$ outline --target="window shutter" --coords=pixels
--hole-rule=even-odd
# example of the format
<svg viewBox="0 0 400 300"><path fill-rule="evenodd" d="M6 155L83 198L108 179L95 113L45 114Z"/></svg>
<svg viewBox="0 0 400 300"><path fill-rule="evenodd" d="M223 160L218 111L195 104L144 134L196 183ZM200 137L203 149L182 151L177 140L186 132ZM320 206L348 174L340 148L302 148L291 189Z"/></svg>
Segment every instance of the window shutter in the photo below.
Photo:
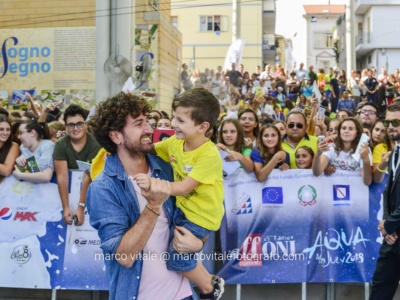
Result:
<svg viewBox="0 0 400 300"><path fill-rule="evenodd" d="M220 31L226 31L224 32L228 31L228 16L221 16L221 22Z"/></svg>

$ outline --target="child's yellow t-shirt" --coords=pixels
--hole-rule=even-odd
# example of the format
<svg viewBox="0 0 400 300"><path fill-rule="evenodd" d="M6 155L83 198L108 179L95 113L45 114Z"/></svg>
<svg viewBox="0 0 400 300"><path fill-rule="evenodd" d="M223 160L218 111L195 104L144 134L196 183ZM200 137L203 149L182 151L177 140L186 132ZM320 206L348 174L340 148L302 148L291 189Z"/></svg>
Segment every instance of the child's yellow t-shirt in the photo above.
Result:
<svg viewBox="0 0 400 300"><path fill-rule="evenodd" d="M186 218L193 223L204 228L215 231L219 229L224 212L223 198L224 199L222 160L216 146L210 140L195 150L188 152L183 152L185 140L178 140L175 135L154 145L158 155L164 160L171 163L173 170L175 182L183 181L188 175L200 184L191 192L183 196L176 196L176 204L184 213Z"/></svg>

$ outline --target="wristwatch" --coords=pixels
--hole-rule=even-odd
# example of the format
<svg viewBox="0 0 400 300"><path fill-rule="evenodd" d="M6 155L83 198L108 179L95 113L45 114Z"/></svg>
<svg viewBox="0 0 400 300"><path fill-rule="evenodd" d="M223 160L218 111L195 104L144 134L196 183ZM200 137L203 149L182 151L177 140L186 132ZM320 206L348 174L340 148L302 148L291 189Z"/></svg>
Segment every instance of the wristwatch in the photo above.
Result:
<svg viewBox="0 0 400 300"><path fill-rule="evenodd" d="M78 205L84 208L86 207L86 203L83 203L79 202Z"/></svg>

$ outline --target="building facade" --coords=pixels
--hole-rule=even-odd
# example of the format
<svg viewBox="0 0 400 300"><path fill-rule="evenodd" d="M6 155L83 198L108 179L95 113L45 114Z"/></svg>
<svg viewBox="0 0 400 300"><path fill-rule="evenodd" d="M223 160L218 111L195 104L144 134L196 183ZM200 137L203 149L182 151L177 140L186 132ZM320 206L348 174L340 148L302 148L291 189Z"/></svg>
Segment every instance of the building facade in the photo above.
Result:
<svg viewBox="0 0 400 300"><path fill-rule="evenodd" d="M383 0L378 2L370 0L356 0L354 5L355 23L354 30L355 28L355 42L356 64L357 69L361 69L374 67L378 70L383 67L390 73L393 73L395 69L400 67L400 41L397 37L399 33L398 24L398 17L400 13L400 0Z"/></svg>
<svg viewBox="0 0 400 300"><path fill-rule="evenodd" d="M334 50L334 41L333 32L335 28L337 19L345 12L345 5L304 5L305 14L303 16L306 20L307 35L306 36L307 58L305 64L307 66L313 65L316 70L323 68L327 72L330 67L335 67L337 64L337 56Z"/></svg>
<svg viewBox="0 0 400 300"><path fill-rule="evenodd" d="M188 2L173 0L171 4L171 21L182 34L183 49L182 54L182 62L187 64L190 69L199 69L201 73L207 68L213 69L224 65L225 57L229 47L234 39L245 38L245 43L242 60L245 70L252 72L257 65L274 64L276 59L275 26L275 0L265 0L258 2L237 2L238 9L234 10L232 2L217 3L210 0L196 0Z"/></svg>
<svg viewBox="0 0 400 300"><path fill-rule="evenodd" d="M182 50L181 33L170 22L170 3L153 0L124 1L125 10L117 10L115 1L105 0L103 6L98 8L99 2L94 0L85 1L65 0L28 1L16 0L0 2L2 14L0 21L0 41L6 50L0 57L0 95L8 94L10 99L14 90L35 90L36 96L39 100L46 100L50 94L63 95L63 108L72 103L79 104L88 109L97 102L122 89L122 84L106 79L103 85L109 86L99 97L95 82L104 75L104 64L107 58L121 55L125 57L133 70L131 76L136 78L135 66L142 63L143 54L150 52L152 56L151 70L148 81L143 83L138 90L156 108L170 112L170 105L175 94L180 90L179 71ZM115 26L123 18L128 21L121 27L129 27L128 34L118 39L120 32ZM104 25L104 31L95 30L99 20L109 19ZM106 41L100 48L98 41ZM9 100L9 109L13 107ZM103 58L98 61L99 54Z"/></svg>

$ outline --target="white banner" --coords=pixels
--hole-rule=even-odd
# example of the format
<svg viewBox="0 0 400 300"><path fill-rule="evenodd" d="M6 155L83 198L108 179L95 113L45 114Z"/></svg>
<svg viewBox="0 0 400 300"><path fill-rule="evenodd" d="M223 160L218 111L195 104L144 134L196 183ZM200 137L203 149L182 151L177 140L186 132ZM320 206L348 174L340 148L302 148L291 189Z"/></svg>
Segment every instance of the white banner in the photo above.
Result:
<svg viewBox="0 0 400 300"><path fill-rule="evenodd" d="M245 41L245 39L237 39L236 41L231 44L226 55L224 66L224 70L229 69L227 70L231 70L231 66L234 62L238 67L241 63Z"/></svg>

